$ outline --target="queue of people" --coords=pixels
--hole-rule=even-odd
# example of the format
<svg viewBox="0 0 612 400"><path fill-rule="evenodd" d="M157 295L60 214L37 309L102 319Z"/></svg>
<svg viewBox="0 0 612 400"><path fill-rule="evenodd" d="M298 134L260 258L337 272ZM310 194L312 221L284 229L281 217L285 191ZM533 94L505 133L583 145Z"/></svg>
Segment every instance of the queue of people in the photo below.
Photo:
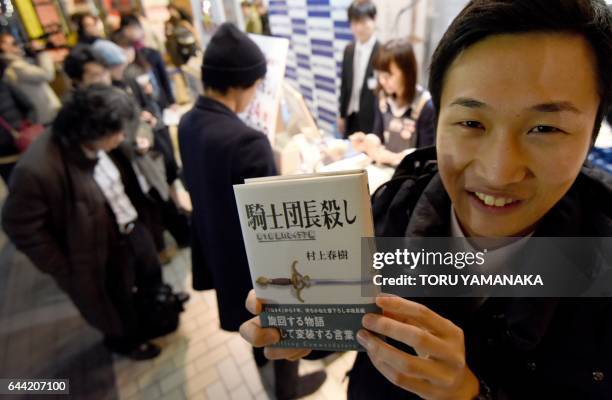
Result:
<svg viewBox="0 0 612 400"><path fill-rule="evenodd" d="M89 13L75 16L78 39L63 62L63 70L71 82L72 90L60 101L49 85L56 77L55 65L45 50L32 45L27 49L35 56L33 61L27 60L15 37L7 33L0 35L1 90L0 125L2 144L1 171L9 192L3 209L2 224L11 241L42 271L52 276L57 284L70 298L86 321L101 332L108 349L136 360L150 359L158 355L162 349L149 340L176 330L184 304L190 298L186 292L175 292L162 280L162 265L170 262L177 249L167 243L163 233L169 230L179 248L190 246L190 207L180 202L181 175L168 129L163 120L163 109L176 106L166 67L160 52L145 45L145 31L137 15L124 15L118 30L105 39L98 19ZM20 134L25 120L47 129L21 154L15 143L15 136Z"/></svg>

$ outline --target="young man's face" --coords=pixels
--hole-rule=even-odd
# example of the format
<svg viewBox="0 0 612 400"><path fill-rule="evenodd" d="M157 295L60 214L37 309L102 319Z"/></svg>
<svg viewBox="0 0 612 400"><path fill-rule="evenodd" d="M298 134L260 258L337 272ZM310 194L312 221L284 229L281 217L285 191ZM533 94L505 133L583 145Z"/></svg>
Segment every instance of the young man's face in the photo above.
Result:
<svg viewBox="0 0 612 400"><path fill-rule="evenodd" d="M80 83L80 87L85 87L89 86L93 84L100 84L111 85L111 78L110 71L105 67L96 62L89 62L84 65L82 79Z"/></svg>
<svg viewBox="0 0 612 400"><path fill-rule="evenodd" d="M361 43L365 43L371 38L374 33L375 29L375 21L368 17L363 18L350 20L350 27L353 34L357 41Z"/></svg>
<svg viewBox="0 0 612 400"><path fill-rule="evenodd" d="M437 148L440 173L458 218L467 235L485 237L514 236L529 233L537 223L565 194L576 178L589 148L598 105L596 61L592 48L581 35L554 33L531 33L490 37L470 47L457 57L447 72L442 92L437 133Z"/></svg>

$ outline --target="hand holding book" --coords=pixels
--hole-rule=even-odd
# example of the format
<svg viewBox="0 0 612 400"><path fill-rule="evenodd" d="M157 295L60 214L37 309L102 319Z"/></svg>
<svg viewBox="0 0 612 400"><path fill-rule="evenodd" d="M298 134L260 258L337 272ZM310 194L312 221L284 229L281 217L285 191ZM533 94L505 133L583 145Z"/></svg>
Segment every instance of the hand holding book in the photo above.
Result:
<svg viewBox="0 0 612 400"><path fill-rule="evenodd" d="M262 328L259 315L263 309L261 301L256 298L255 290L251 290L246 301L246 307L255 317L242 324L240 328L240 333L242 337L254 347L265 347L264 353L267 358L272 360L283 359L294 361L306 356L313 350L310 349L288 348L279 348L267 347L275 344L279 342L281 338L278 328Z"/></svg>
<svg viewBox="0 0 612 400"><path fill-rule="evenodd" d="M383 315L368 313L363 318L363 328L357 333L357 339L364 347L372 363L389 381L406 390L426 399L461 398L472 399L479 393L479 381L465 363L465 347L462 330L454 324L421 304L395 296L382 294L377 297L376 303L383 311ZM280 341L280 334L277 328L262 328L258 317L262 310L262 303L256 296L255 291L251 290L247 298L246 307L255 317L241 325L240 330L241 336L255 347L265 347L264 355L270 360L285 359L294 361L309 355L311 349L269 347ZM416 356L404 352L385 342L384 337L388 337L411 346L417 352Z"/></svg>
<svg viewBox="0 0 612 400"><path fill-rule="evenodd" d="M357 333L357 340L366 350L369 358L381 374L394 384L425 399L473 399L479 394L479 381L466 364L464 336L461 328L423 305L400 297L383 294L376 297L376 303L383 311L383 315L368 313L362 319L364 328ZM417 355L411 355L393 346L374 333L405 343L416 351Z"/></svg>

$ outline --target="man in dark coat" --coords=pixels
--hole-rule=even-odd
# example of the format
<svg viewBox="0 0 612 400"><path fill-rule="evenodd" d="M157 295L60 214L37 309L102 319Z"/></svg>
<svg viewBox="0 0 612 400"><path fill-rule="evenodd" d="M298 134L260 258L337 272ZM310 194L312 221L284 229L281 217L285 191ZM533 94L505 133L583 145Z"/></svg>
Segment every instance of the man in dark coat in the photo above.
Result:
<svg viewBox="0 0 612 400"><path fill-rule="evenodd" d="M353 34L356 40L346 46L343 56L339 102L339 109L338 130L345 138L358 131L369 133L373 132L376 98L374 90L378 84L374 76L373 63L380 45L374 33L375 27L376 7L371 1L353 1L348 10L348 17Z"/></svg>
<svg viewBox="0 0 612 400"><path fill-rule="evenodd" d="M571 289L584 281L594 285L607 275L594 273L594 267L610 267L609 245L591 252L545 247L539 238L596 238L607 244L612 234L612 177L584 164L612 98L612 83L605 71L612 70L612 14L603 0L471 0L452 23L432 56L429 86L437 116L436 147L417 150L400 163L392 180L383 185L372 197L376 236L417 238L428 237L469 238L469 245L483 251L482 238L502 239L506 244L488 250L499 258L500 270L484 269L483 273L539 273L542 262L523 259L522 271L513 269L517 245L536 250L536 255L553 261L556 279L577 270L583 281L571 281ZM496 288L491 286L473 298L408 298L380 295L375 299L383 314L366 314L362 320L363 328L355 335L367 352L358 355L349 379L348 399L388 398L393 399L611 399L612 392L612 301L604 289L599 298L563 298L546 296L553 283L551 278L537 297L494 297ZM256 317L241 327L241 334L250 342L268 346L281 339L277 330L260 328ZM309 350L267 348L270 359L308 357ZM252 291L246 305L256 314L260 308ZM555 261L565 258L573 262L572 269ZM512 290L525 290L518 284Z"/></svg>
<svg viewBox="0 0 612 400"><path fill-rule="evenodd" d="M192 223L196 239L192 245L193 259L193 285L196 290L216 288L221 328L230 331L237 331L240 325L250 317L244 308L244 298L252 286L233 189L233 185L243 183L246 178L277 175L271 144L263 133L247 126L240 119L237 114L244 111L255 95L258 83L264 77L267 68L266 59L255 43L231 24L223 24L212 38L205 52L202 68L202 77L205 93L182 119L179 125L179 142L187 189L190 193L193 204ZM304 377L298 386L297 363L282 362L274 364L277 380L276 393L278 398L293 398L314 391L322 384L325 376L320 373ZM263 354L256 354L258 363L262 362Z"/></svg>
<svg viewBox="0 0 612 400"><path fill-rule="evenodd" d="M32 144L16 166L2 214L2 224L6 233L19 250L26 254L37 268L53 277L60 288L66 292L87 322L104 334L107 348L137 360L149 359L161 353L159 347L142 339L146 333L140 331L134 296L134 288L151 289L161 285L161 271L151 236L139 220L128 190L122 170L107 153L118 147L125 137L123 131L128 122L137 117L135 105L127 94L108 86L96 85L76 91L68 98L55 121L51 132L47 132Z"/></svg>

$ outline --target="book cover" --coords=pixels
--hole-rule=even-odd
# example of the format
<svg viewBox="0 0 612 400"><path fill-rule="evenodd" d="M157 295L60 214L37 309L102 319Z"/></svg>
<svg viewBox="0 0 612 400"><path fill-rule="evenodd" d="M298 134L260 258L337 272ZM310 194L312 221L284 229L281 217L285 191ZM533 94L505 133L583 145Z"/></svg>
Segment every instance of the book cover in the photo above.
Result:
<svg viewBox="0 0 612 400"><path fill-rule="evenodd" d="M252 280L257 296L265 303L260 323L265 327L276 327L280 330L282 339L276 346L338 351L343 350L363 350L356 340L356 333L362 327L361 318L367 312L378 312L371 292L364 293L362 287L372 282L362 274L361 263L362 250L370 253L371 249L362 249L361 237L373 237L373 223L366 171L360 170L343 172L249 179L243 184L234 186L237 204Z"/></svg>

